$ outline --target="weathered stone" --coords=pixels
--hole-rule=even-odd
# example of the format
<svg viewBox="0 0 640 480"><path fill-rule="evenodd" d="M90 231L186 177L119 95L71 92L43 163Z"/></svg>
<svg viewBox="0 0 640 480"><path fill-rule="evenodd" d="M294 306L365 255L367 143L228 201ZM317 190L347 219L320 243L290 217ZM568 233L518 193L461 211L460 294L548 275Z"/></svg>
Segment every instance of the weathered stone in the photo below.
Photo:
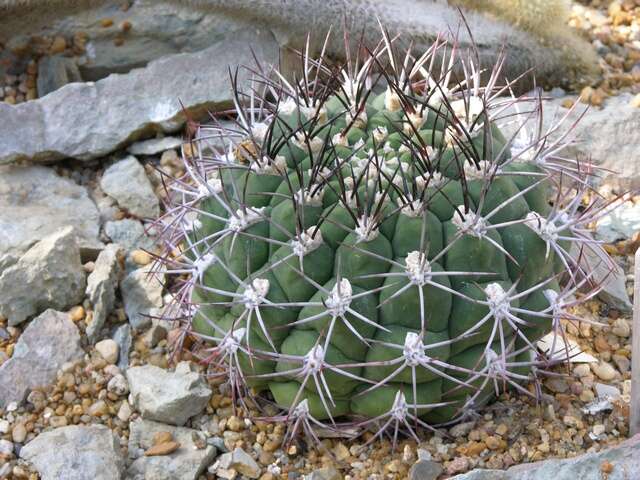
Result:
<svg viewBox="0 0 640 480"><path fill-rule="evenodd" d="M156 138L134 143L127 148L128 152L133 155L153 155L161 153L167 150L179 148L183 144L183 140L178 137L167 136L167 137Z"/></svg>
<svg viewBox="0 0 640 480"><path fill-rule="evenodd" d="M147 266L133 271L127 275L121 283L120 289L123 299L125 310L130 322L131 326L136 329L143 329L152 324L149 315L153 309L160 308L163 304L162 292L164 279L162 275L158 274L150 274Z"/></svg>
<svg viewBox="0 0 640 480"><path fill-rule="evenodd" d="M123 371L127 369L129 365L129 353L132 345L131 326L128 324L124 324L117 328L113 336L114 342L115 340L119 347L119 357L117 365L119 369Z"/></svg>
<svg viewBox="0 0 640 480"><path fill-rule="evenodd" d="M106 339L97 343L95 346L96 351L98 352L107 363L112 365L116 363L118 359L119 348L117 343L111 339Z"/></svg>
<svg viewBox="0 0 640 480"><path fill-rule="evenodd" d="M0 102L0 164L26 159L38 162L48 162L68 157L83 160L103 157L132 141L159 131L177 132L185 122L184 107L194 118L230 106L231 98L226 65L253 64L252 50L260 61L266 64L277 62L278 48L273 36L262 29L258 34L255 29L246 28L235 36L196 53L182 53L159 58L143 68L134 70L125 75L111 75L94 83L72 83L39 99L15 105ZM247 72L240 74L240 82L247 78Z"/></svg>
<svg viewBox="0 0 640 480"><path fill-rule="evenodd" d="M578 123L572 135L577 141L561 152L563 157L589 159L593 164L605 170L596 171L592 181L597 184L601 182L623 190L640 188L640 164L629 160L637 157L640 153L640 116L637 109L631 105L631 94L624 93L607 98L602 109L590 108ZM543 129L544 133L551 125L558 122L568 111L562 105L568 99L575 101L575 96L556 98L543 101ZM566 119L558 134L562 133L583 113L586 106L580 106ZM504 132L507 133L518 128L517 124L512 122L510 126L506 125ZM532 118L530 127L534 127L536 120ZM508 111L503 118L511 118ZM556 138L552 135L551 140Z"/></svg>
<svg viewBox="0 0 640 480"><path fill-rule="evenodd" d="M22 402L29 390L35 387L48 385L55 379L57 371L66 363L82 357L84 353L80 345L80 335L76 326L69 318L68 314L51 310L47 310L30 323L19 338L12 357L0 366L0 408L4 408L10 402Z"/></svg>
<svg viewBox="0 0 640 480"><path fill-rule="evenodd" d="M409 474L409 480L436 480L440 475L443 471L442 464L429 460L420 460L411 467Z"/></svg>
<svg viewBox="0 0 640 480"><path fill-rule="evenodd" d="M105 193L116 200L121 208L136 216L146 218L156 218L159 214L159 202L143 167L133 155L118 161L106 169L100 181L100 186Z"/></svg>
<svg viewBox="0 0 640 480"><path fill-rule="evenodd" d="M331 466L315 470L309 474L304 476L304 480L342 480L343 477L337 469Z"/></svg>
<svg viewBox="0 0 640 480"><path fill-rule="evenodd" d="M6 253L21 254L35 243L65 226L73 226L81 250L89 252L97 251L103 246L98 239L99 231L99 212L84 187L77 185L69 179L58 176L52 169L40 166L0 166L0 256ZM7 124L0 121L0 137ZM0 140L0 151L3 148Z"/></svg>
<svg viewBox="0 0 640 480"><path fill-rule="evenodd" d="M152 421L138 419L130 424L129 446L128 448L130 457L134 460L128 471L129 477L133 479L139 478L165 480L196 480L199 476L213 460L216 454L216 447L208 446L200 449L193 440L202 434L198 431L188 428L170 426ZM167 455L157 456L145 456L144 452L154 447L154 436L162 432L169 432L174 440L180 447Z"/></svg>
<svg viewBox="0 0 640 480"><path fill-rule="evenodd" d="M63 55L55 55L42 57L38 63L37 91L40 98L50 93L71 82L81 82L82 78L75 59L62 56Z"/></svg>
<svg viewBox="0 0 640 480"><path fill-rule="evenodd" d="M626 202L616 208L605 216L598 220L594 238L610 243L620 240L631 239L636 232L640 231L640 203L634 204L630 202Z"/></svg>
<svg viewBox="0 0 640 480"><path fill-rule="evenodd" d="M153 238L146 234L144 227L141 222L136 220L127 218L115 221L110 221L105 224L105 233L113 242L121 245L128 251L140 248L148 250L152 249L155 242Z"/></svg>
<svg viewBox="0 0 640 480"><path fill-rule="evenodd" d="M256 461L246 452L241 448L236 448L231 452L225 453L218 458L219 468L226 470L230 470L232 469L249 478L259 478L261 471L260 467Z"/></svg>
<svg viewBox="0 0 640 480"><path fill-rule="evenodd" d="M634 478L635 472L640 471L640 458L637 453L640 446L640 434L613 447L597 452L584 454L571 459L555 459L532 463L517 465L505 471L499 470L476 470L450 478L450 480L546 480L550 479L557 480L603 480L602 465L606 462L613 466L613 470L606 475L607 480L627 480Z"/></svg>
<svg viewBox="0 0 640 480"><path fill-rule="evenodd" d="M20 452L20 457L29 462L36 468L42 480L117 480L123 478L125 463L120 451L119 440L115 434L105 426L99 425L89 426L66 426L42 433L22 448Z"/></svg>
<svg viewBox="0 0 640 480"><path fill-rule="evenodd" d="M184 425L189 418L201 412L205 407L211 395L211 391L201 375L197 373L186 371L182 368L177 368L175 372L171 372L152 365L129 368L126 373L134 405L143 418L162 422L174 425Z"/></svg>
<svg viewBox="0 0 640 480"><path fill-rule="evenodd" d="M48 308L65 309L81 302L84 296L86 281L81 262L80 252L76 241L73 227L65 227L48 236L34 245L16 262L0 273L0 315L8 319L10 325L16 325Z"/></svg>
<svg viewBox="0 0 640 480"><path fill-rule="evenodd" d="M87 327L87 335L90 340L94 340L102 327L107 317L114 307L115 299L115 294L121 272L120 261L120 256L122 253L122 248L116 244L109 244L99 255L95 263L94 269L87 279L86 295L93 306L93 317L91 322Z"/></svg>

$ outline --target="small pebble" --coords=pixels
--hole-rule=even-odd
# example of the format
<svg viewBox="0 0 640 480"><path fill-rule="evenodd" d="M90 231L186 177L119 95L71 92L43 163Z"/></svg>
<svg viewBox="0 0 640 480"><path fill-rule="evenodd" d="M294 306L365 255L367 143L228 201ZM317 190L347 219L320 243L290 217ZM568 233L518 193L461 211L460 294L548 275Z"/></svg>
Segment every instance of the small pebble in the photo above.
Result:
<svg viewBox="0 0 640 480"><path fill-rule="evenodd" d="M114 340L110 339L106 339L97 343L95 346L96 351L98 351L104 360L110 364L115 364L118 359L119 346Z"/></svg>

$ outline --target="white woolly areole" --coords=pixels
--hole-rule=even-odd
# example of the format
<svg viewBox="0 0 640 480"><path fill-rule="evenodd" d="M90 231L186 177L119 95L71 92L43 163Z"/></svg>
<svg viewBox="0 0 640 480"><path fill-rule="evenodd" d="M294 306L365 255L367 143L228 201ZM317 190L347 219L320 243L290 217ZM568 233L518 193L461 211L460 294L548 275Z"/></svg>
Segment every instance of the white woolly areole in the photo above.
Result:
<svg viewBox="0 0 640 480"><path fill-rule="evenodd" d="M438 187L442 185L446 182L446 178L440 173L435 171L430 174L428 178L421 176L417 176L415 179L415 183L419 190L424 190L427 186L432 187Z"/></svg>
<svg viewBox="0 0 640 480"><path fill-rule="evenodd" d="M427 115L416 111L407 115L408 121L404 126L404 132L409 135L413 133L415 130L419 130L427 119Z"/></svg>
<svg viewBox="0 0 640 480"><path fill-rule="evenodd" d="M213 264L217 261L217 257L211 253L207 253L202 256L194 260L192 265L193 267L194 275L198 280L198 281L202 282L203 276L207 269Z"/></svg>
<svg viewBox="0 0 640 480"><path fill-rule="evenodd" d="M372 218L368 215L364 215L359 218L358 219L356 227L354 229L355 234L356 232L358 242L370 241L378 237L379 232Z"/></svg>
<svg viewBox="0 0 640 480"><path fill-rule="evenodd" d="M282 175L286 170L286 158L281 155L276 155L275 159L271 159L265 156L263 156L262 160L255 159L251 162L250 169L258 174L273 175Z"/></svg>
<svg viewBox="0 0 640 480"><path fill-rule="evenodd" d="M246 334L247 332L246 328L241 328L232 331L230 335L226 335L220 343L218 348L224 352L230 354L235 354L240 347L242 339Z"/></svg>
<svg viewBox="0 0 640 480"><path fill-rule="evenodd" d="M384 153L388 153L394 151L393 147L391 145L388 141L384 143L383 150Z"/></svg>
<svg viewBox="0 0 640 480"><path fill-rule="evenodd" d="M346 135L344 135L340 132L337 132L332 138L332 143L336 146L344 146L344 147L348 146L348 141Z"/></svg>
<svg viewBox="0 0 640 480"><path fill-rule="evenodd" d="M409 412L409 406L406 401L406 398L402 390L398 390L396 394L392 408L390 412L391 416L398 421L406 421L407 416Z"/></svg>
<svg viewBox="0 0 640 480"><path fill-rule="evenodd" d="M247 309L251 309L257 307L264 301L270 286L269 280L265 279L257 278L243 291L242 301Z"/></svg>
<svg viewBox="0 0 640 480"><path fill-rule="evenodd" d="M555 242L558 238L558 229L554 223L541 216L536 212L529 212L524 223L544 240L547 242Z"/></svg>
<svg viewBox="0 0 640 480"><path fill-rule="evenodd" d="M490 311L496 320L501 320L507 317L510 307L510 302L507 294L501 285L498 283L493 282L486 286L484 290Z"/></svg>
<svg viewBox="0 0 640 480"><path fill-rule="evenodd" d="M261 143L265 140L268 132L269 126L267 123L259 122L251 125L251 133L255 140Z"/></svg>
<svg viewBox="0 0 640 480"><path fill-rule="evenodd" d="M499 355L492 348L487 348L485 351L486 364L488 368L488 372L489 376L493 378L500 377L502 378L506 376L508 372L506 364L501 355Z"/></svg>
<svg viewBox="0 0 640 480"><path fill-rule="evenodd" d="M377 144L382 144L380 143L384 142L388 135L388 131L387 127L383 126L377 126L373 131L373 137Z"/></svg>
<svg viewBox="0 0 640 480"><path fill-rule="evenodd" d="M182 218L181 222L183 227L186 232L191 232L198 229L202 228L202 222L198 218L198 213L195 211L188 211Z"/></svg>
<svg viewBox="0 0 640 480"><path fill-rule="evenodd" d="M399 95L388 86L385 92L384 103L385 109L389 111L397 111L401 109L401 103Z"/></svg>
<svg viewBox="0 0 640 480"><path fill-rule="evenodd" d="M329 295L325 301L325 305L332 316L336 317L343 316L347 311L352 299L352 287L348 279L341 279L332 289Z"/></svg>
<svg viewBox="0 0 640 480"><path fill-rule="evenodd" d="M207 198L215 194L221 193L223 188L222 181L214 176L211 176L203 183L198 180L197 199Z"/></svg>
<svg viewBox="0 0 640 480"><path fill-rule="evenodd" d="M363 109L359 112L357 106L352 106L345 114L347 126L353 121L355 127L363 129L366 128L367 120L367 115L365 109ZM354 121L354 116L356 117ZM357 116L356 115L358 111Z"/></svg>
<svg viewBox="0 0 640 480"><path fill-rule="evenodd" d="M451 107L455 116L465 124L468 117L470 125L484 110L484 103L481 97L473 95L465 99L461 99L451 102Z"/></svg>
<svg viewBox="0 0 640 480"><path fill-rule="evenodd" d="M303 256L317 249L322 244L323 240L322 235L320 230L313 226L303 232L295 239L291 241L292 250L297 257ZM315 229L315 236L312 235Z"/></svg>
<svg viewBox="0 0 640 480"><path fill-rule="evenodd" d="M324 350L322 346L318 344L311 348L304 358L303 362L303 366L301 374L303 376L307 376L309 373L314 374L319 373L322 369L324 365L325 354Z"/></svg>
<svg viewBox="0 0 640 480"><path fill-rule="evenodd" d="M557 319L563 316L565 313L564 305L561 299L559 293L552 289L545 289L543 292L544 297L546 298L549 303L552 310L553 318Z"/></svg>
<svg viewBox="0 0 640 480"><path fill-rule="evenodd" d="M312 153L316 153L321 150L324 143L323 139L317 136L310 139L307 139L304 132L297 132L291 140L294 145L303 150L306 151L310 148Z"/></svg>
<svg viewBox="0 0 640 480"><path fill-rule="evenodd" d="M294 197L297 203L301 205L303 204L313 206L322 206L322 202L324 194L324 188L317 188L313 194L306 189L302 189L295 193Z"/></svg>
<svg viewBox="0 0 640 480"><path fill-rule="evenodd" d="M230 217L228 221L228 228L233 231L238 232L262 220L263 218L263 212L266 207L255 208L251 207L244 209L238 209L233 216Z"/></svg>
<svg viewBox="0 0 640 480"><path fill-rule="evenodd" d="M407 256L405 260L405 269L411 282L420 286L425 285L431 278L431 265L427 260L424 252L412 251Z"/></svg>
<svg viewBox="0 0 640 480"><path fill-rule="evenodd" d="M461 231L477 237L481 237L485 235L487 231L487 221L479 215L472 212L462 213L465 207L462 205L455 211L451 220L454 225Z"/></svg>
<svg viewBox="0 0 640 480"><path fill-rule="evenodd" d="M411 367L418 366L429 360L425 353L425 346L418 334L414 332L408 332L406 335L403 347L403 354L406 364Z"/></svg>
<svg viewBox="0 0 640 480"><path fill-rule="evenodd" d="M410 200L408 202L401 198L398 198L397 202L399 207L401 207L401 214L411 218L415 218L419 217L423 214L424 210L424 204L420 198Z"/></svg>
<svg viewBox="0 0 640 480"><path fill-rule="evenodd" d="M472 162L465 162L463 167L465 178L470 180L479 179L485 179L489 177L492 169L493 168L492 163L486 160L479 161L477 166Z"/></svg>
<svg viewBox="0 0 640 480"><path fill-rule="evenodd" d="M305 398L299 402L291 412L291 416L294 418L307 418L310 414L310 410L308 404L308 400Z"/></svg>
<svg viewBox="0 0 640 480"><path fill-rule="evenodd" d="M353 150L355 151L361 148L365 145L365 141L361 138L352 146Z"/></svg>

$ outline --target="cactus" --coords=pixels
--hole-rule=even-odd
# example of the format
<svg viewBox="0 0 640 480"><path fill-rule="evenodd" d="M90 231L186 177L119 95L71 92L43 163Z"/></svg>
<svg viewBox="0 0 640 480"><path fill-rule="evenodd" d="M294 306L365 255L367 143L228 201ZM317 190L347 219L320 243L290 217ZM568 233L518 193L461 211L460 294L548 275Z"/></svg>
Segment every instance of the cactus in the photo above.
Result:
<svg viewBox="0 0 640 480"><path fill-rule="evenodd" d="M572 319L568 309L599 289L579 258L586 250L599 250L585 229L608 205L594 195L591 205L583 202L593 168L560 155L568 137L557 134L566 116L547 131L527 127L541 115L540 96L510 97L511 84L497 85L501 61L492 72L480 72L475 55L459 56L454 40L439 39L422 55L400 54L384 29L377 49L350 55L344 66L301 54L302 78L291 82L276 73L262 68L252 70L251 90L244 94L232 74L234 126L201 126L183 153L186 174L170 183L168 213L157 222L168 253L157 264L175 278L174 307L185 322L185 333L197 337L212 374L222 375L239 403L250 394L280 407L292 433L303 432L315 437L315 427L339 428L344 425L383 432L401 430L415 437L420 427L429 429L465 418L507 388L535 396L525 383L535 383L555 362L536 350L535 341L551 330L562 334L562 319ZM507 124L515 134L507 136L501 130ZM455 82L453 71L465 73Z"/></svg>

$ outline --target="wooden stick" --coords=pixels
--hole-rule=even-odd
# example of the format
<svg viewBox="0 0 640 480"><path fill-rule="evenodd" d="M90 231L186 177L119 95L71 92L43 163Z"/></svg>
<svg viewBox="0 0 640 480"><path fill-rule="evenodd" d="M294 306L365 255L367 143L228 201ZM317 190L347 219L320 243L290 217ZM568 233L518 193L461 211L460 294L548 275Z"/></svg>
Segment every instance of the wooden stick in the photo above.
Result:
<svg viewBox="0 0 640 480"><path fill-rule="evenodd" d="M630 434L633 435L640 433L640 248L635 253L634 280L634 299L632 330L632 374L631 381L632 385L630 412Z"/></svg>

